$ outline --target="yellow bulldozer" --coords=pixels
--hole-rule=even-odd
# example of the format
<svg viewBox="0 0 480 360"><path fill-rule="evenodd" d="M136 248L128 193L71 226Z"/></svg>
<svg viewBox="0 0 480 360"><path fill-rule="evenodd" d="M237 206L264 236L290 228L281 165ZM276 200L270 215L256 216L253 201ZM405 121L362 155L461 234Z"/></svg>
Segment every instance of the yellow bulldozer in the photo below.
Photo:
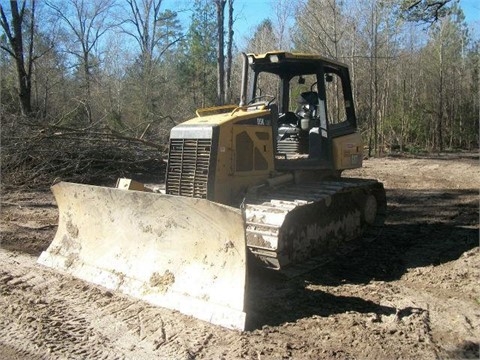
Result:
<svg viewBox="0 0 480 360"><path fill-rule="evenodd" d="M362 167L363 147L357 124L347 65L316 55L276 51L263 54L242 54L243 65L240 104L199 109L195 117L171 129L164 192L149 192L133 181L120 181L116 188L94 186L61 182L52 187L59 209L59 223L56 235L48 249L40 255L39 263L159 306L169 308L232 329L244 330L246 318L245 300L248 295L247 272L255 272L258 266L293 274L314 268L316 260L331 256L339 249L363 238L375 238L382 227L386 212L385 192L382 184L375 180L340 177L343 170Z"/></svg>

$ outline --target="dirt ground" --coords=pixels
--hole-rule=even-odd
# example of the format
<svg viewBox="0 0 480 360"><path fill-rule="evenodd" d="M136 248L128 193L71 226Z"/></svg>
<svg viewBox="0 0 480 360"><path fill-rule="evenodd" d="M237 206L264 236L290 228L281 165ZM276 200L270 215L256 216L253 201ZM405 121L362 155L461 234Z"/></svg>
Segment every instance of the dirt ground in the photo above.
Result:
<svg viewBox="0 0 480 360"><path fill-rule="evenodd" d="M306 275L290 280L264 275L250 279L257 289L247 300L251 330L242 332L227 330L166 309L157 308L128 297L55 272L36 264L36 259L53 238L57 221L57 210L50 192L3 192L1 200L0 307L0 359L332 359L442 359L479 358L480 330L480 298L479 201L480 170L478 153L457 153L421 158L391 157L366 160L362 169L346 172L347 176L376 178L383 182L387 191L388 215L383 233L376 241L362 244L352 253L336 257L330 262Z"/></svg>

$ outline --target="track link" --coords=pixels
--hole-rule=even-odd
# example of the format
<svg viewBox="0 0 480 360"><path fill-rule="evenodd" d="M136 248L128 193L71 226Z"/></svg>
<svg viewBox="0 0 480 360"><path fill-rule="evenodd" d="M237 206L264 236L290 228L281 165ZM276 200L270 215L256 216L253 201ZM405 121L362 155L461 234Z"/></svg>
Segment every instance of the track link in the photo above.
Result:
<svg viewBox="0 0 480 360"><path fill-rule="evenodd" d="M346 252L357 243L356 239L363 237L364 241L373 241L381 231L386 215L386 200L383 185L375 180L347 178L336 181L320 181L311 183L282 185L276 188L267 188L259 190L256 195L246 199L245 206L247 245L253 255L267 268L291 272L292 274L306 272L331 259L333 254L340 252Z"/></svg>

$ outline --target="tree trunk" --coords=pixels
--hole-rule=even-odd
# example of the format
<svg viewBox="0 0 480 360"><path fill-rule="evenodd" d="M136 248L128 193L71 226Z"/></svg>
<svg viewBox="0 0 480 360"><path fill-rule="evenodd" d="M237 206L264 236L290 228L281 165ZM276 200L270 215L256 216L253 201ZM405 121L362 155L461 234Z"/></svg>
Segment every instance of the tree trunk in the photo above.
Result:
<svg viewBox="0 0 480 360"><path fill-rule="evenodd" d="M217 50L217 105L223 105L225 97L225 82L224 78L225 72L224 42L224 11L226 0L214 0L217 8L217 29L218 33Z"/></svg>
<svg viewBox="0 0 480 360"><path fill-rule="evenodd" d="M225 94L224 103L227 104L231 102L231 78L232 68L233 46L233 38L234 34L233 27L233 6L234 0L229 0L228 14L228 27L227 50L227 61L226 72L225 77L226 75Z"/></svg>
<svg viewBox="0 0 480 360"><path fill-rule="evenodd" d="M443 65L444 67L443 60L443 44L441 44L440 53L440 59L439 90L439 101L437 113L437 124L436 128L437 132L436 134L437 140L437 144L438 151L443 151L443 128L442 128L444 108L444 82Z"/></svg>
<svg viewBox="0 0 480 360"><path fill-rule="evenodd" d="M22 26L24 22L24 16L25 12L26 0L23 1L21 9L19 10L17 1L10 1L12 21L12 29L11 29L4 12L3 7L0 6L1 20L1 25L4 30L10 44L11 48L1 47L5 50L14 58L17 70L18 96L22 115L28 115L32 113L31 100L32 84L31 79L33 56L33 38L34 24L35 2L34 0L31 1L30 21L29 25L30 37L30 44L26 55L23 42L23 35ZM28 56L27 60L24 58Z"/></svg>

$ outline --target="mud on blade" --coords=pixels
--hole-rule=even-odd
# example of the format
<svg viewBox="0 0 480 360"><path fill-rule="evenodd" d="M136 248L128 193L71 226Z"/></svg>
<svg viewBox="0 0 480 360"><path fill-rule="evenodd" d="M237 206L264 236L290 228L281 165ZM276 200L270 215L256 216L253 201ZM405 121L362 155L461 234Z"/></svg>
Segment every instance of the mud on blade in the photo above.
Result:
<svg viewBox="0 0 480 360"><path fill-rule="evenodd" d="M239 210L205 200L150 193L68 183L63 182L52 187L59 209L59 224L56 236L48 249L41 254L38 262L49 267L63 271L81 279L119 291L156 305L172 309L227 328L244 329L245 323L244 303L246 280L246 244L243 218Z"/></svg>

